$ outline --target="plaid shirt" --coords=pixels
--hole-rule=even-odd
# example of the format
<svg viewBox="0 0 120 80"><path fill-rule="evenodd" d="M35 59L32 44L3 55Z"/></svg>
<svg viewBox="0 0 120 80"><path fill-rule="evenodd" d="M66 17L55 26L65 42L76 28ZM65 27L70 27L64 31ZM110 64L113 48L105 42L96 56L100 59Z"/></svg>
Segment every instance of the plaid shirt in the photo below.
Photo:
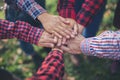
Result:
<svg viewBox="0 0 120 80"><path fill-rule="evenodd" d="M35 19L38 18L36 17L43 13L47 11L43 8L33 0L15 0L15 1L17 5L20 9L25 11L26 12Z"/></svg>
<svg viewBox="0 0 120 80"><path fill-rule="evenodd" d="M104 0L85 0L85 1L82 5L82 6L78 13L75 12L75 7L74 9L75 5L75 0L58 0L58 9L57 7L60 16L66 17L67 18L71 18L75 19L78 23L84 26L86 26L90 23L94 16L100 9L104 3Z"/></svg>
<svg viewBox="0 0 120 80"><path fill-rule="evenodd" d="M43 63L42 62L42 66L38 69L37 73L31 78L27 80L62 80L64 73L64 66L63 53L59 52L61 51L53 50L55 51L51 51L45 59Z"/></svg>
<svg viewBox="0 0 120 80"><path fill-rule="evenodd" d="M41 35L42 35L43 30L35 27L33 27L29 24L21 21L17 21L14 23L15 22L10 22L6 20L1 20L0 18L0 39L9 39L7 38L11 39L9 38L15 38L23 40L32 44L36 44L37 45Z"/></svg>
<svg viewBox="0 0 120 80"><path fill-rule="evenodd" d="M118 60L120 60L120 30L119 30L115 32L113 31L106 31L102 33L98 36L96 37L88 38L82 41L80 46L81 48L82 53L86 54L84 55L96 56L102 58L108 58Z"/></svg>
<svg viewBox="0 0 120 80"><path fill-rule="evenodd" d="M29 24L21 21L17 21L14 23L15 22L10 22L6 20L0 20L0 39L7 39L14 38L21 39L27 42L29 42L33 44L38 44L38 42L43 31L44 30L42 30L38 28L33 27ZM55 50L54 50L52 51L51 51L45 59L43 63L42 64L42 65L38 70L36 74L31 78L29 79L32 80L62 80L64 73L64 66L63 53L59 51Z"/></svg>

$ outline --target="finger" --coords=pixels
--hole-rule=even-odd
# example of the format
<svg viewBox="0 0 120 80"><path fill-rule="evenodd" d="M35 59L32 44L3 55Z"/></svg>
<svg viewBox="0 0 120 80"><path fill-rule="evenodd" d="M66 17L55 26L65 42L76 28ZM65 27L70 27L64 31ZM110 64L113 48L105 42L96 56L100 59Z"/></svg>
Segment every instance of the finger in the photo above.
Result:
<svg viewBox="0 0 120 80"><path fill-rule="evenodd" d="M76 36L78 32L78 25L76 24L74 24L73 31L73 32Z"/></svg>
<svg viewBox="0 0 120 80"><path fill-rule="evenodd" d="M74 36L72 33L72 29L68 28L65 28L59 27L61 31L63 31L66 35L63 37L67 36L65 37L67 38L71 37L71 35ZM68 36L69 36L70 37L68 37Z"/></svg>
<svg viewBox="0 0 120 80"><path fill-rule="evenodd" d="M58 41L57 46L60 47L62 43L62 39L59 38Z"/></svg>
<svg viewBox="0 0 120 80"><path fill-rule="evenodd" d="M69 27L71 26L65 25L62 23L59 24L63 27L59 27L59 29L68 35L73 38L75 37L75 34L74 34L72 29ZM66 28L66 26L67 26L67 27Z"/></svg>
<svg viewBox="0 0 120 80"><path fill-rule="evenodd" d="M52 38L47 38L49 37L41 39L40 39L39 43L56 43L54 39Z"/></svg>
<svg viewBox="0 0 120 80"><path fill-rule="evenodd" d="M64 37L63 36L62 43L63 44L65 44L67 39Z"/></svg>
<svg viewBox="0 0 120 80"><path fill-rule="evenodd" d="M57 28L54 29L55 31L64 37L68 38L69 40L70 36L66 33L65 34L64 30L61 30L61 29L57 27Z"/></svg>
<svg viewBox="0 0 120 80"><path fill-rule="evenodd" d="M63 45L59 48L62 49L64 51L69 53L70 49L67 47Z"/></svg>
<svg viewBox="0 0 120 80"><path fill-rule="evenodd" d="M58 40L57 36L54 36L54 41L56 44Z"/></svg>
<svg viewBox="0 0 120 80"><path fill-rule="evenodd" d="M69 24L70 22L70 21L60 16L59 15L59 19L66 24Z"/></svg>
<svg viewBox="0 0 120 80"><path fill-rule="evenodd" d="M38 46L45 47L53 48L54 46L54 44L50 43L42 43L38 44Z"/></svg>
<svg viewBox="0 0 120 80"><path fill-rule="evenodd" d="M42 38L46 37L53 38L53 35L45 31L44 31L41 37Z"/></svg>
<svg viewBox="0 0 120 80"><path fill-rule="evenodd" d="M62 36L58 33L56 31L52 31L52 33L56 36L60 38L62 38Z"/></svg>

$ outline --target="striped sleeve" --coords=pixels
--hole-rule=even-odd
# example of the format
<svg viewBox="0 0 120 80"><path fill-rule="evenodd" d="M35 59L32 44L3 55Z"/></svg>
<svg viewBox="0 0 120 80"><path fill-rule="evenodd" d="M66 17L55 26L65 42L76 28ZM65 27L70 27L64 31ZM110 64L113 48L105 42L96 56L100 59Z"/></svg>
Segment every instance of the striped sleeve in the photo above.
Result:
<svg viewBox="0 0 120 80"><path fill-rule="evenodd" d="M96 56L102 58L108 58L113 59L120 60L120 30L115 32L113 31L106 31L99 35L100 36L88 38L81 42L80 46L81 50L85 55Z"/></svg>

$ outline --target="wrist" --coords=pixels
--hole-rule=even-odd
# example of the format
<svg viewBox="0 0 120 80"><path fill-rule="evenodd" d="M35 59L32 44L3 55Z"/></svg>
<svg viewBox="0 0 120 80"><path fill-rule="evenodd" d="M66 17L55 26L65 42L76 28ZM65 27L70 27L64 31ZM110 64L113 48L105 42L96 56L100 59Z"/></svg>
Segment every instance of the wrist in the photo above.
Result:
<svg viewBox="0 0 120 80"><path fill-rule="evenodd" d="M88 47L87 43L88 44L89 43L85 40L87 40L87 38L83 38L80 42L80 46L79 46L81 53L85 53L84 52L87 46Z"/></svg>
<svg viewBox="0 0 120 80"><path fill-rule="evenodd" d="M63 52L61 49L57 48L53 48L52 51L56 50L61 52L62 54Z"/></svg>
<svg viewBox="0 0 120 80"><path fill-rule="evenodd" d="M83 31L85 27L83 25L79 24L78 23L79 28L78 32L81 34Z"/></svg>
<svg viewBox="0 0 120 80"><path fill-rule="evenodd" d="M42 23L46 22L46 18L47 20L46 16L47 17L50 15L46 12L45 12L41 14L37 17L40 22Z"/></svg>

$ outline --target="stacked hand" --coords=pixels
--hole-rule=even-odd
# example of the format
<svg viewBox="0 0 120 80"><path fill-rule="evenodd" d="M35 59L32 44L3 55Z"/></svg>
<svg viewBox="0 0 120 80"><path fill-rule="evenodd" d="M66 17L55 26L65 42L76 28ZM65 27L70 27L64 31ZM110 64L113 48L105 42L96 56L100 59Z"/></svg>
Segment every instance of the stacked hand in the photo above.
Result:
<svg viewBox="0 0 120 80"><path fill-rule="evenodd" d="M53 48L55 49L62 50L69 53L75 53L79 54L81 52L80 49L80 42L85 38L81 35L77 35L80 34L82 32L83 28L83 26L82 26L75 21L75 20L68 18L64 18L59 16L55 16L45 13L41 15L44 15L38 18L41 20L41 21L45 30L42 35L39 41L39 42L38 46L47 47ZM45 18L46 17L48 18Z"/></svg>
<svg viewBox="0 0 120 80"><path fill-rule="evenodd" d="M38 18L41 22L44 28L48 33L53 34L59 38L63 38L64 37L68 39L71 37L74 37L74 34L70 34L73 32L72 29L69 28L68 25L70 22L64 18L59 16L52 15L47 13L42 13L44 14L41 14Z"/></svg>

